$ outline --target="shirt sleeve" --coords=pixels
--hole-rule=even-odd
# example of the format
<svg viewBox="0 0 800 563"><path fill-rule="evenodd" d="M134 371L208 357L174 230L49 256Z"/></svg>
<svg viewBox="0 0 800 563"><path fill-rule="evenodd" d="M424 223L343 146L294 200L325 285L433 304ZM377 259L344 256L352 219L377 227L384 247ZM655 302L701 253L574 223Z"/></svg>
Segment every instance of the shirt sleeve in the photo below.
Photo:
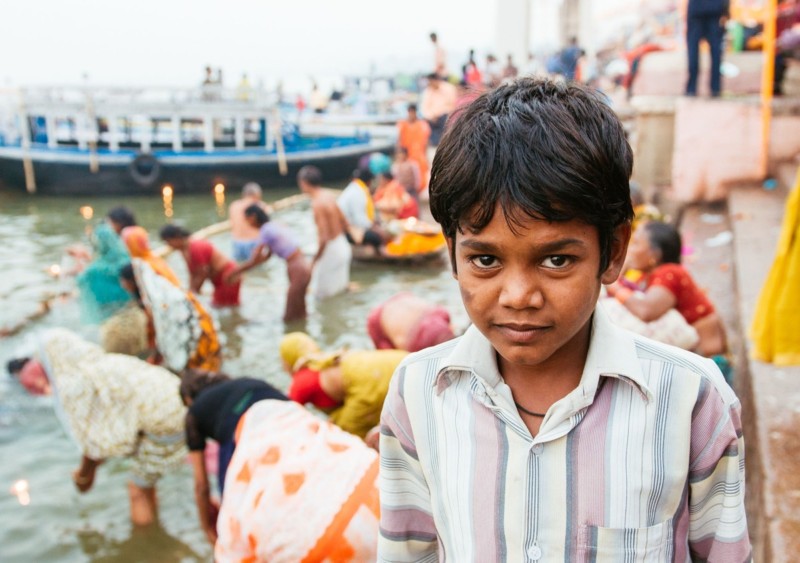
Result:
<svg viewBox="0 0 800 563"><path fill-rule="evenodd" d="M431 495L419 459L403 391L405 376L404 368L400 367L392 379L381 416L380 457L380 533L378 541L378 561L406 562L437 561L438 539L431 509Z"/></svg>
<svg viewBox="0 0 800 563"><path fill-rule="evenodd" d="M190 410L185 417L185 422L186 442L187 446L190 451L203 451L205 448L205 439L197 424L196 416Z"/></svg>
<svg viewBox="0 0 800 563"><path fill-rule="evenodd" d="M347 211L345 215L351 218L350 222L355 226L366 230L372 226L372 222L367 213L367 199L359 186L351 191L346 200Z"/></svg>
<svg viewBox="0 0 800 563"><path fill-rule="evenodd" d="M689 546L693 560L712 561L751 561L752 551L749 539L744 502L745 466L744 444L741 420L741 406L737 399L729 405L710 383L701 393L693 423L689 480L690 493L689 504Z"/></svg>

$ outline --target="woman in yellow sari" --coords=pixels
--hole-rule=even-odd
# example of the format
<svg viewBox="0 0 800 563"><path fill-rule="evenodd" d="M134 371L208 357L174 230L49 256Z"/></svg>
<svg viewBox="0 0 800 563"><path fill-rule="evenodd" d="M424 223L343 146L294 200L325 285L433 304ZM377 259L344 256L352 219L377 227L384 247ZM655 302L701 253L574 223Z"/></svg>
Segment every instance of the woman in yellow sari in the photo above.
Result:
<svg viewBox="0 0 800 563"><path fill-rule="evenodd" d="M760 294L751 328L750 335L753 340L753 358L780 366L800 364L800 333L797 328L797 320L800 313L800 293L797 289L800 278L800 169L799 167L794 187L785 204L785 214L773 264Z"/></svg>
<svg viewBox="0 0 800 563"><path fill-rule="evenodd" d="M301 404L311 404L329 414L330 420L339 427L362 438L379 422L380 414L393 372L408 352L399 350L377 350L322 353L314 340L304 332L294 332L284 336L280 345L280 353L284 367L293 377L287 394L290 399Z"/></svg>

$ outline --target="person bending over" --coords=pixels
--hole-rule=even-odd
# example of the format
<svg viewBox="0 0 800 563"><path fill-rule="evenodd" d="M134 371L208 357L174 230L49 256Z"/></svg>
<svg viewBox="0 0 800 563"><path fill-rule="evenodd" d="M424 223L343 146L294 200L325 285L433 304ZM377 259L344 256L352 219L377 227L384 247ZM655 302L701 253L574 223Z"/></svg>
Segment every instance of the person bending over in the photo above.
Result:
<svg viewBox="0 0 800 563"><path fill-rule="evenodd" d="M413 352L448 341L454 337L449 312L443 307L435 305L409 292L400 292L371 310L367 319L367 331L377 349L398 349Z"/></svg>
<svg viewBox="0 0 800 563"><path fill-rule="evenodd" d="M216 307L239 306L240 280L233 281L229 275L236 267L236 264L215 247L212 243L203 239L191 238L191 233L182 227L172 224L167 224L160 231L160 236L163 241L174 250L181 252L186 262L190 276L189 289L193 292L199 294L206 280L210 280L214 287L212 305Z"/></svg>
<svg viewBox="0 0 800 563"><path fill-rule="evenodd" d="M248 377L232 378L222 373L188 369L183 372L179 389L181 400L188 408L185 419L186 443L190 452L190 458L193 468L195 496L200 524L212 546L217 538L215 523L218 504L211 498L205 454L206 442L209 438L218 444L217 480L219 493L223 495L227 469L236 446L234 435L240 419L249 408L258 401L266 399L288 400L285 395L264 381Z"/></svg>
<svg viewBox="0 0 800 563"><path fill-rule="evenodd" d="M391 376L394 370L408 352L398 350L340 351L323 353L315 341L303 331L285 334L280 344L280 353L283 366L292 378L288 393L290 399L301 404L311 404L329 414L330 420L341 428L362 438L378 424L381 410Z"/></svg>
<svg viewBox="0 0 800 563"><path fill-rule="evenodd" d="M274 254L286 261L288 279L289 283L283 320L287 322L304 319L307 315L306 306L306 294L312 273L311 266L303 254L295 235L284 225L271 221L269 216L259 205L252 205L245 210L245 219L255 228L259 230L259 243L248 260L238 265L228 273L227 280L233 280L242 273L251 269L265 262Z"/></svg>

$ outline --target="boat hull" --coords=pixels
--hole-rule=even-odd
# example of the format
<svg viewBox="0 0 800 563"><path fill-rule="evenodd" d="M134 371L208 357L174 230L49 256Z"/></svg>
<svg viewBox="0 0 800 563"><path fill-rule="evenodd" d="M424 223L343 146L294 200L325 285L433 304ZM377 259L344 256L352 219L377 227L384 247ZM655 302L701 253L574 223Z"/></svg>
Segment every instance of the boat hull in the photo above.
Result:
<svg viewBox="0 0 800 563"><path fill-rule="evenodd" d="M92 156L85 151L68 153L35 148L27 153L32 162L37 194L45 195L84 196L111 196L160 194L165 185L171 186L174 194L211 193L215 185L221 183L228 189L238 189L248 182L258 182L264 189L295 186L296 173L302 166L311 164L320 167L325 182L335 182L349 179L363 156L376 151L390 153L395 145L391 140L375 140L368 143L326 150L306 151L286 154L287 174L281 175L278 156L274 153L260 153L256 151L226 154L221 153L201 154L175 153L162 155L153 153L157 165L142 172L135 167L136 154L105 153ZM25 192L26 184L22 149L0 148L0 188ZM95 172L91 171L90 158L95 158L98 165Z"/></svg>

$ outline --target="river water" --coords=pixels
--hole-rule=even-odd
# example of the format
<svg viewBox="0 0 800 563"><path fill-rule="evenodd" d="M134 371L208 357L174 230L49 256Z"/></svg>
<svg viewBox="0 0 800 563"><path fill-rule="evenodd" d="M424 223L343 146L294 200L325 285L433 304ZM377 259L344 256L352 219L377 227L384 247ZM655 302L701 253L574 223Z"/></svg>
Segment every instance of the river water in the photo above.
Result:
<svg viewBox="0 0 800 563"><path fill-rule="evenodd" d="M0 562L212 561L212 551L197 523L190 466L186 465L159 482L160 524L144 530L131 528L126 486L128 474L125 460L109 460L100 468L92 491L78 495L69 476L79 461L79 448L67 437L54 412L52 399L31 397L3 369L8 359L33 353L38 332L49 326L65 326L96 340L97 327L81 326L75 298L56 298L49 313L8 338L0 338L0 461ZM263 378L285 390L290 380L280 367L277 342L286 331L305 330L324 347L372 348L364 323L369 309L400 290L410 290L450 309L457 332L468 325L457 288L444 260L417 266L353 263L351 277L357 288L319 304L309 297L309 320L287 326L281 321L287 284L284 261L274 259L245 275L241 308L215 311L224 342L224 370L234 376L246 375ZM55 278L45 271L53 265L68 268L64 247L85 239L86 229L115 205L125 204L135 211L139 223L150 232L152 241L158 241L157 231L167 220L163 202L157 198L52 198L0 191L0 328L12 327L35 311L46 297L74 290L73 278ZM213 196L180 196L172 200L172 219L192 230L217 222L225 215L224 206L217 205ZM273 215L273 220L287 224L298 234L307 253L315 252L315 230L307 202ZM298 193L290 188L267 191L264 199L273 201ZM167 259L185 281L186 267L179 255ZM230 252L230 238L225 233L211 238L220 249ZM91 206L94 217L87 221L78 210ZM27 483L28 500L14 485L21 481Z"/></svg>

